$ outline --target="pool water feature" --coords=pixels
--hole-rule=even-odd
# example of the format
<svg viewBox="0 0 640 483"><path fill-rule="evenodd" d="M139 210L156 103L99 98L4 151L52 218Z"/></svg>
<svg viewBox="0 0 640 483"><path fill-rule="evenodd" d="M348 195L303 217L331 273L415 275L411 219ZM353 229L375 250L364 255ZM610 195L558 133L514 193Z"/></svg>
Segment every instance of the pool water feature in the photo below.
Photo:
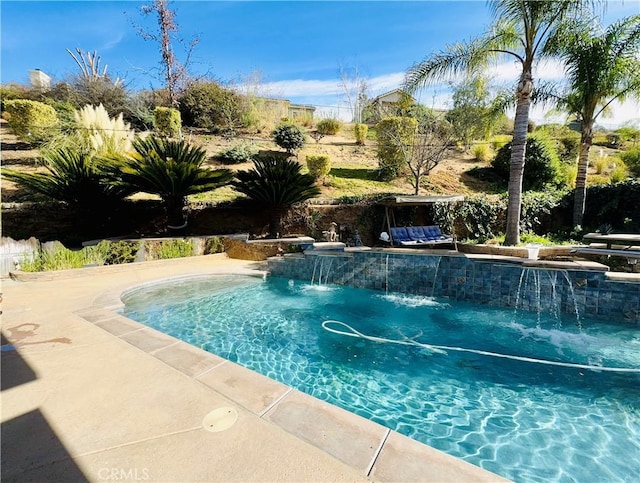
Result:
<svg viewBox="0 0 640 483"><path fill-rule="evenodd" d="M331 332L322 327L325 321L338 321L367 336L393 340L411 340L425 345L454 347L555 362L640 370L640 333L635 326L582 318L578 326L574 315L564 317L422 296L309 283L281 278L257 279L249 277L227 276L177 281L134 290L123 295L126 316L381 424L452 455L516 481L632 481L640 472L640 375L543 364L450 350L435 350L413 344L394 344Z"/></svg>

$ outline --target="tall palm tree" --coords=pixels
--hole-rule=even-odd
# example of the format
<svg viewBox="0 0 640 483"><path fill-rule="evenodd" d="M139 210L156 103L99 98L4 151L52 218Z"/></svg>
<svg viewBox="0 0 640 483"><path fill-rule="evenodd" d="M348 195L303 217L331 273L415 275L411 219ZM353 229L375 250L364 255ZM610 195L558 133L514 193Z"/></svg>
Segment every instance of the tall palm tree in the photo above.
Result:
<svg viewBox="0 0 640 483"><path fill-rule="evenodd" d="M545 52L559 57L565 62L568 84L567 93L558 100L559 106L576 115L581 123L581 140L575 189L573 216L573 227L582 225L586 202L586 192L589 151L592 145L594 123L598 118L614 101L640 95L640 14L619 20L604 30L595 22L573 22L558 30L546 45Z"/></svg>
<svg viewBox="0 0 640 483"><path fill-rule="evenodd" d="M275 237L282 232L282 220L287 210L296 203L304 201L319 195L321 190L316 186L314 177L309 174L302 174L300 164L293 160L275 156L255 159L252 170L236 172L236 179L231 183L236 190L246 195L254 201L259 203L270 211L269 229L271 237Z"/></svg>
<svg viewBox="0 0 640 483"><path fill-rule="evenodd" d="M152 136L144 139L139 138L133 141L133 152L124 156L112 158L110 173L115 184L128 187L138 192L142 192L159 195L165 205L168 219L167 225L170 230L178 230L184 228L187 222L182 212L188 195L210 191L229 183L233 176L232 171L225 169L212 170L202 166L206 158L206 151L199 147L192 146L183 141L175 141Z"/></svg>
<svg viewBox="0 0 640 483"><path fill-rule="evenodd" d="M491 0L489 3L495 20L489 32L482 37L463 43L457 43L411 67L405 75L404 89L411 92L434 81L444 80L458 74L478 72L489 63L495 63L506 58L514 60L519 64L521 71L516 91L516 107L508 189L509 200L508 204L505 245L518 245L520 236L519 222L521 210L522 184L530 104L534 86L533 71L534 64L543 54L543 48L550 35L571 16L577 14L593 2L586 0Z"/></svg>

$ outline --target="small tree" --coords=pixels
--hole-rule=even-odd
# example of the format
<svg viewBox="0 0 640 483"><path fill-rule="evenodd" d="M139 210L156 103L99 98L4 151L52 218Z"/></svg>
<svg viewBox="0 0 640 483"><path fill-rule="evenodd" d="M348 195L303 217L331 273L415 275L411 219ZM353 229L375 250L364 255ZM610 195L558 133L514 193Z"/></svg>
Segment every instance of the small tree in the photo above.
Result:
<svg viewBox="0 0 640 483"><path fill-rule="evenodd" d="M389 181L398 177L402 174L405 162L405 158L403 150L403 146L413 146L418 124L416 119L403 117L392 117L381 120L376 126L376 130L378 145L377 151L379 163L379 178Z"/></svg>
<svg viewBox="0 0 640 483"><path fill-rule="evenodd" d="M485 77L476 76L466 80L457 86L452 95L453 103L453 108L447 112L446 117L453 127L457 141L462 143L467 152L470 148L473 140L485 140L489 138L495 126L502 115L502 111L492 110L489 95L488 81Z"/></svg>
<svg viewBox="0 0 640 483"><path fill-rule="evenodd" d="M146 40L150 40L158 44L161 55L161 62L164 82L168 92L169 102L172 107L176 107L178 103L178 94L187 78L187 68L192 50L199 41L198 37L194 38L187 49L186 60L183 64L177 59L174 52L175 36L178 31L178 25L175 20L176 15L174 11L169 8L167 0L155 0L149 5L141 6L141 12L144 16L157 15L158 30L154 32L146 30L136 25L139 35Z"/></svg>
<svg viewBox="0 0 640 483"><path fill-rule="evenodd" d="M339 70L340 86L343 90L345 95L346 101L352 113L352 121L356 123L363 123L363 114L365 107L369 104L368 97L368 86L366 80L362 77L358 66L351 68L340 65Z"/></svg>
<svg viewBox="0 0 640 483"><path fill-rule="evenodd" d="M445 120L434 120L420 126L411 143L405 143L398 133L391 133L391 140L397 147L398 151L402 157L406 169L410 174L410 180L415 196L419 194L422 179L426 176L444 159L451 149L454 136L453 127Z"/></svg>
<svg viewBox="0 0 640 483"><path fill-rule="evenodd" d="M289 155L295 154L295 152L303 147L305 143L305 136L301 128L294 124L281 124L280 126L276 127L272 133L273 141L280 147L286 150Z"/></svg>

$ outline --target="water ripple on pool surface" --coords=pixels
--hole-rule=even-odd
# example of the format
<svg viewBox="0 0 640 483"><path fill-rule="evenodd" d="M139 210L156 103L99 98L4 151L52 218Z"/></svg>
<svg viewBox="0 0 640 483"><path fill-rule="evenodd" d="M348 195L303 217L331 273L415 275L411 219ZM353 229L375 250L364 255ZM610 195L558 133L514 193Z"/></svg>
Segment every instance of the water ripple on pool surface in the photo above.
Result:
<svg viewBox="0 0 640 483"><path fill-rule="evenodd" d="M517 481L631 481L640 473L640 376L534 364L465 353L437 353L413 346L387 344L331 333L321 328L324 320L342 320L362 333L393 339L412 336L421 341L524 355L544 359L640 368L640 332L635 327L583 320L581 324L519 312L419 297L390 296L376 292L337 287L328 290L309 288L309 284L276 279L265 281L231 277L156 287L133 292L125 298L125 313L130 317L326 401L342 407L465 460Z"/></svg>

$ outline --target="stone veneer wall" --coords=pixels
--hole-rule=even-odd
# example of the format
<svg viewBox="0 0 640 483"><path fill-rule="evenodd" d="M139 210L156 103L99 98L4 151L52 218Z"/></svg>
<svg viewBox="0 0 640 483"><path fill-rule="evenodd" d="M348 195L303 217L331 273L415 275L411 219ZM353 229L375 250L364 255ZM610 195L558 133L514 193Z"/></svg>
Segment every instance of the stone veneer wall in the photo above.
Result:
<svg viewBox="0 0 640 483"><path fill-rule="evenodd" d="M608 279L604 271L570 270L524 267L520 264L486 260L471 259L464 256L443 256L427 254L405 254L370 251L325 254L308 253L290 255L268 259L268 269L272 276L385 291L419 295L442 297L491 305L554 313L577 314L582 317L593 317L640 325L640 284Z"/></svg>

